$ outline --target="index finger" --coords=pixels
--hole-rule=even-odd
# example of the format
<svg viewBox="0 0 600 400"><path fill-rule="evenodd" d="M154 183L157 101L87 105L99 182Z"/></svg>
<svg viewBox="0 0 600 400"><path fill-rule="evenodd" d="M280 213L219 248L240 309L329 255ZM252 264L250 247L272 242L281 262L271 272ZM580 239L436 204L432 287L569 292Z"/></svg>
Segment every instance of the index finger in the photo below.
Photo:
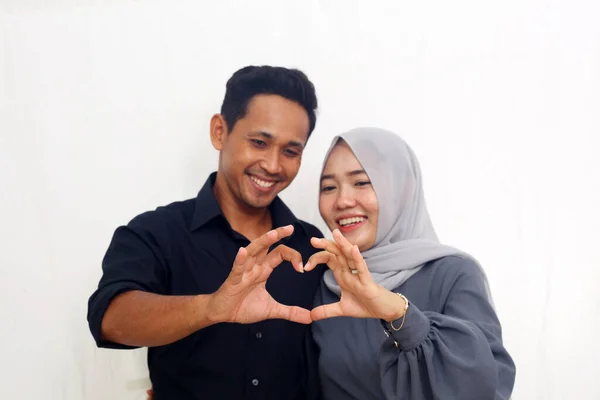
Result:
<svg viewBox="0 0 600 400"><path fill-rule="evenodd" d="M351 258L352 256L352 250L353 246L352 245L341 233L337 228L333 232L333 236L336 243L347 258Z"/></svg>
<svg viewBox="0 0 600 400"><path fill-rule="evenodd" d="M311 237L311 243L313 247L322 249L338 256L343 256L342 252L337 243L324 238Z"/></svg>
<svg viewBox="0 0 600 400"><path fill-rule="evenodd" d="M339 263L337 262L336 255L325 250L316 253L311 256L304 267L304 271L310 271L314 269L317 265L322 264L326 264L330 269L334 270L339 268Z"/></svg>
<svg viewBox="0 0 600 400"><path fill-rule="evenodd" d="M262 263L264 265L271 269L273 269L286 260L290 262L296 271L303 273L304 271L302 263L302 257L300 253L296 250L284 245L279 245L272 251L266 256Z"/></svg>
<svg viewBox="0 0 600 400"><path fill-rule="evenodd" d="M291 235L294 230L293 225L288 225L270 231L263 235L257 239L253 240L246 248L248 253L251 257L256 257L260 252L267 251L271 245L275 244L280 240Z"/></svg>

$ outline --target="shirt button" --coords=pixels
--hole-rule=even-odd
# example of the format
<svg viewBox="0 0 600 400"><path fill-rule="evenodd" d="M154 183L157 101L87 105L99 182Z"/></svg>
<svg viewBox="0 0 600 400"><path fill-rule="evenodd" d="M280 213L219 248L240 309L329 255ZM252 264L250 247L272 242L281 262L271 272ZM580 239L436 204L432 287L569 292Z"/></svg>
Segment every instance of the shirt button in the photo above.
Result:
<svg viewBox="0 0 600 400"><path fill-rule="evenodd" d="M258 386L259 382L258 379L253 379L252 381L252 385L257 386Z"/></svg>
<svg viewBox="0 0 600 400"><path fill-rule="evenodd" d="M256 336L257 339L261 339L262 338L262 334L261 332L257 332L255 336Z"/></svg>

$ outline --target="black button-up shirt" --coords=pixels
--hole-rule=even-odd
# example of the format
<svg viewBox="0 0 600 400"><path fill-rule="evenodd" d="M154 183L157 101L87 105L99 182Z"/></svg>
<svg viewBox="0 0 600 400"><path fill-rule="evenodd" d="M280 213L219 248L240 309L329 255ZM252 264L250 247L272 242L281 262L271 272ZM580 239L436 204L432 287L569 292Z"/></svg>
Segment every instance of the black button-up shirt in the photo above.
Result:
<svg viewBox="0 0 600 400"><path fill-rule="evenodd" d="M248 239L233 230L223 215L212 190L217 173L212 173L196 198L171 204L137 216L126 226L119 227L115 232L102 264L103 274L97 290L89 299L88 320L91 331L99 347L127 349L131 347L101 340L101 321L110 301L119 294L132 289L167 295L185 295L208 294L215 292L228 276L238 249L249 244ZM266 399L281 400L306 398L308 375L315 372L307 369L307 344L310 326L282 320L268 320L248 325L227 323L212 325L170 345L149 348L148 364L156 400L219 399ZM301 274L294 270L289 262L284 261L271 275L267 283L267 289L274 299L283 304L300 306L310 310L324 271L322 266L308 273ZM291 224L295 226L294 233L280 242L301 252L304 264L317 250L310 245L310 236L322 237L321 232L314 226L298 219L280 199L276 198L270 206L274 228Z"/></svg>

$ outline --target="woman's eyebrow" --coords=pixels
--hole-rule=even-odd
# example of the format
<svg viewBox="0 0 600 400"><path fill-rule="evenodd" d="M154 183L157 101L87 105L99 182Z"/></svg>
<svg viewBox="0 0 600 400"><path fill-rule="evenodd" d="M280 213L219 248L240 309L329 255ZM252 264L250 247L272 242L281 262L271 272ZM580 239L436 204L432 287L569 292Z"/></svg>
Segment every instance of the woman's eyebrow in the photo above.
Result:
<svg viewBox="0 0 600 400"><path fill-rule="evenodd" d="M353 176L362 174L366 174L367 173L363 170L361 169L359 170L354 170L346 173L347 176ZM336 175L334 174L326 174L328 175L323 175L320 180L322 181L328 179L334 179Z"/></svg>

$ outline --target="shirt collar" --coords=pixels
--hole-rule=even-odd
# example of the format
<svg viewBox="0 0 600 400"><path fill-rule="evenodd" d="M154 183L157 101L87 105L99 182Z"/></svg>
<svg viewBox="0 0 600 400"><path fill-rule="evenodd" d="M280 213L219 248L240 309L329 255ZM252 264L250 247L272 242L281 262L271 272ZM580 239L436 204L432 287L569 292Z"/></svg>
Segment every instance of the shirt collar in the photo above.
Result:
<svg viewBox="0 0 600 400"><path fill-rule="evenodd" d="M213 187L217 176L217 172L213 172L209 176L196 197L194 212L190 228L193 231L201 227L213 219L219 216L224 216L220 207L214 194ZM277 195L270 206L271 213L274 227L280 227L288 225L295 225L295 228L302 227L303 231L305 229L297 218L282 200Z"/></svg>

